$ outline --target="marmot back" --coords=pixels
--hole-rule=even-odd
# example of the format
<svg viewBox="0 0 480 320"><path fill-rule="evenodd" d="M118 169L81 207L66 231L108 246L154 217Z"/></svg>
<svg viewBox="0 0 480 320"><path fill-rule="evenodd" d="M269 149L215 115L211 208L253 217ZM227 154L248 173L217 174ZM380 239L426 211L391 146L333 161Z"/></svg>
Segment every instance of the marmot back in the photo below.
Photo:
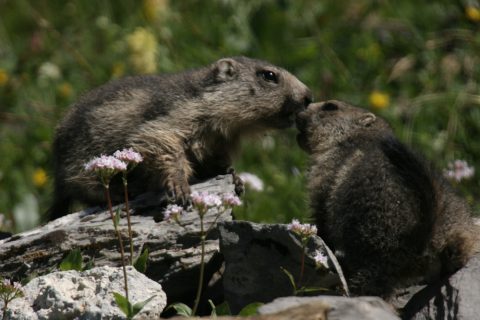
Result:
<svg viewBox="0 0 480 320"><path fill-rule="evenodd" d="M453 272L463 266L471 255L478 250L478 230L472 223L469 209L465 202L455 195L443 178L435 173L425 162L397 140L386 122L367 111L338 101L329 101L322 103L312 104L296 118L300 132L297 138L299 145L311 155L311 165L309 175L309 187L311 205L320 236L338 254L352 292L361 295L378 295L388 298L395 290L423 280L429 281Z"/></svg>
<svg viewBox="0 0 480 320"><path fill-rule="evenodd" d="M167 191L177 202L184 202L190 192L189 183L226 173L231 164L231 158L239 143L241 137L272 129L290 127L294 122L295 114L304 109L311 101L311 91L294 76L285 70L265 62L244 57L222 58L211 65L198 69L170 75L131 77L109 83L88 93L73 105L57 129L54 142L55 180L55 198L50 213L51 220L66 214L72 202L78 201L88 205L104 204L103 193L95 177L84 172L83 163L102 154L111 154L116 150L131 147L145 158L129 175L129 191L132 197L147 191ZM115 202L121 202L121 182L114 179L111 187Z"/></svg>

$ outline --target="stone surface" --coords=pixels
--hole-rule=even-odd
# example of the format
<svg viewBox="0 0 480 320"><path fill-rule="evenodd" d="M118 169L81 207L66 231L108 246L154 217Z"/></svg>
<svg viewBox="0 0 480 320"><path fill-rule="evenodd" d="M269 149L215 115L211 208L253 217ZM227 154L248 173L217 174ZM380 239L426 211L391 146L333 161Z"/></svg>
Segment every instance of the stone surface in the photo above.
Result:
<svg viewBox="0 0 480 320"><path fill-rule="evenodd" d="M18 281L34 274L40 275L56 270L64 257L73 249L80 249L86 263L88 259L94 262L95 266L121 266L119 250L112 222L109 213L99 208L93 208L68 215L37 228L0 241L0 276ZM148 277L161 283L170 300L190 303L195 295L196 285L198 281L201 250L199 233L200 229L198 214L194 211L187 212L182 218L182 226L172 221L162 221L165 204L165 198L160 195L147 194L131 201L132 215L132 224L134 251L136 255L148 247L150 253L146 273ZM219 254L218 233L215 227L206 241L206 282L221 266L222 260ZM192 186L192 191L204 191L221 193L234 192L232 175L225 175ZM125 252L129 252L127 237L126 219L122 216L119 226L124 240ZM209 210L203 218L207 227L214 222L217 216L217 210ZM230 209L220 215L217 221L228 221L232 219Z"/></svg>
<svg viewBox="0 0 480 320"><path fill-rule="evenodd" d="M229 304L234 314L247 304L254 302L269 302L278 297L292 295L294 290L292 284L282 268L290 272L298 283L301 266L302 247L298 237L286 229L286 225L276 224L259 224L243 221L222 222L219 226L220 234L220 248L225 260L225 270L223 277L225 299ZM320 238L315 236L310 239L306 248L305 267L302 283L296 287L322 288L316 294L322 293L343 294L346 290L346 284L337 261L332 252L328 249ZM319 249L328 254L328 267L317 268L313 259L315 249Z"/></svg>
<svg viewBox="0 0 480 320"><path fill-rule="evenodd" d="M258 310L260 314L276 314L294 309L301 309L310 305L321 305L325 310L325 319L332 320L396 320L400 319L395 313L392 307L378 297L365 297L351 298L336 296L318 296L316 297L287 297L279 298L268 304L262 306ZM303 319L323 319L311 313Z"/></svg>
<svg viewBox="0 0 480 320"><path fill-rule="evenodd" d="M441 320L454 319L463 320L480 319L480 254L476 254L465 266L447 279L438 282L427 286L412 297L404 308L402 318L407 319L430 319Z"/></svg>
<svg viewBox="0 0 480 320"><path fill-rule="evenodd" d="M122 269L105 266L81 272L73 271L54 272L31 280L23 289L25 297L13 300L8 306L8 319L28 320L43 319L127 319L115 303L113 292L124 294L124 281ZM138 272L132 267L127 267L127 273L130 301L134 303L141 302L153 296L155 297L145 305L135 319L147 319L158 318L166 305L166 296L162 289L161 285Z"/></svg>
<svg viewBox="0 0 480 320"><path fill-rule="evenodd" d="M327 315L328 310L329 310L327 306L321 303L314 303L307 303L294 307L271 314L258 315L248 316L218 316L214 318L210 316L200 318L203 319L233 320L235 319L242 320L328 320ZM170 319L174 320L185 320L185 317L178 316Z"/></svg>

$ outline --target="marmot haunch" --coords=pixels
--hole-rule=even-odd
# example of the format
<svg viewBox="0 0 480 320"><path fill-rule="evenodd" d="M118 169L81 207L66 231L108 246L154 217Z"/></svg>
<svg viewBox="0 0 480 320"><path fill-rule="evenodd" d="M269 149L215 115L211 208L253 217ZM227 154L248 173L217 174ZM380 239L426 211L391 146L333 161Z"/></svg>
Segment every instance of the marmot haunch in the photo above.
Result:
<svg viewBox="0 0 480 320"><path fill-rule="evenodd" d="M297 116L297 126L300 132L297 138L299 145L311 155L308 186L311 205L319 234L331 248L341 254L340 260L352 292L361 295L378 295L389 299L396 289L424 281L431 281L458 270L478 250L480 229L473 225L467 204L454 194L448 183L418 156L397 140L389 126L384 120L367 111L339 101L327 101L312 104Z"/></svg>
<svg viewBox="0 0 480 320"><path fill-rule="evenodd" d="M285 128L294 124L294 115L305 108L312 100L310 90L292 74L283 69L263 61L242 57L222 58L207 67L175 74L130 77L108 83L88 93L73 105L57 129L54 141L55 181L55 194L53 206L50 210L50 218L54 219L67 213L72 201L79 201L88 205L104 204L102 188L93 177L85 174L83 164L93 157L103 154L110 154L119 149L131 147L145 158L129 175L129 192L134 196L144 192L166 190L178 201L183 202L190 193L189 183L225 173L231 164L231 156L237 148L241 137L274 128ZM111 190L115 202L122 201L119 181L113 180Z"/></svg>

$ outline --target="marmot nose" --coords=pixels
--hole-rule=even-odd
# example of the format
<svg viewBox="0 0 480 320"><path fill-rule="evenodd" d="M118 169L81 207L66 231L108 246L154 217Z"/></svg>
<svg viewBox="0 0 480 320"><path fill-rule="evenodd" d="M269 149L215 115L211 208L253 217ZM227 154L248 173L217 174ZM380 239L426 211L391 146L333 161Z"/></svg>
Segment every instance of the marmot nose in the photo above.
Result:
<svg viewBox="0 0 480 320"><path fill-rule="evenodd" d="M307 91L303 99L304 107L306 108L313 100L313 96L310 90L307 90Z"/></svg>
<svg viewBox="0 0 480 320"><path fill-rule="evenodd" d="M302 111L298 113L297 112L296 119L296 125L299 130L303 130L306 126L307 124L307 120L308 116L306 111Z"/></svg>

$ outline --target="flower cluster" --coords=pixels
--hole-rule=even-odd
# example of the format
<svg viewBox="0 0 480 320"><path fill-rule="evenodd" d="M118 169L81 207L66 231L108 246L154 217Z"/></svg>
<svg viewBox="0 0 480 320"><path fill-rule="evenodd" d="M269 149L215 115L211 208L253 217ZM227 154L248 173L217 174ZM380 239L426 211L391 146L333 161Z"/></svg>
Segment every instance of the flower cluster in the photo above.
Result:
<svg viewBox="0 0 480 320"><path fill-rule="evenodd" d="M465 13L468 19L474 22L480 22L480 8L470 5L465 8Z"/></svg>
<svg viewBox="0 0 480 320"><path fill-rule="evenodd" d="M224 210L227 208L232 208L241 205L242 203L238 196L234 195L230 193L226 193L222 195L206 192L195 192L197 191L191 193L190 197L192 201L192 206L197 209L200 215L205 214L209 209L213 208L217 208L220 210ZM173 218L177 219L183 212L183 208L175 204L169 204L163 213L165 221L166 220Z"/></svg>
<svg viewBox="0 0 480 320"><path fill-rule="evenodd" d="M444 176L449 179L456 182L460 182L461 180L468 179L473 177L475 172L474 167L469 166L467 162L464 160L456 160L452 163L449 163L446 170L444 170Z"/></svg>
<svg viewBox="0 0 480 320"><path fill-rule="evenodd" d="M74 91L74 90L71 84L67 82L63 82L57 86L57 92L59 95L61 97L66 99L71 97Z"/></svg>
<svg viewBox="0 0 480 320"><path fill-rule="evenodd" d="M195 192L191 193L191 198L193 207L197 209L202 216L207 210L214 207L218 207L222 206L222 201L219 195L213 193L203 192Z"/></svg>
<svg viewBox="0 0 480 320"><path fill-rule="evenodd" d="M11 300L24 296L21 284L17 282L13 282L13 283L9 280L0 278L0 300L2 300L4 304L8 304Z"/></svg>
<svg viewBox="0 0 480 320"><path fill-rule="evenodd" d="M117 150L114 154L110 156L102 155L99 157L94 158L87 162L84 166L85 171L90 172L96 172L100 177L103 183L107 185L112 176L119 172L125 172L129 164L131 164L134 166L143 160L142 156L130 148L129 149Z"/></svg>
<svg viewBox="0 0 480 320"><path fill-rule="evenodd" d="M317 227L314 225L308 224L304 224L300 223L298 219L293 219L291 223L287 225L287 229L297 234L301 237L304 238L308 238L312 236L317 234Z"/></svg>
<svg viewBox="0 0 480 320"><path fill-rule="evenodd" d="M128 164L135 164L135 165L143 161L143 157L138 153L133 150L132 148L127 148L129 149L118 150L114 152L113 156L118 159L127 163Z"/></svg>
<svg viewBox="0 0 480 320"><path fill-rule="evenodd" d="M328 267L328 256L320 250L316 250L314 258L317 267Z"/></svg>
<svg viewBox="0 0 480 320"><path fill-rule="evenodd" d="M158 44L154 34L150 31L144 28L139 27L132 33L128 35L126 40L130 53L130 61L136 71L140 73L155 73L157 66L156 61L156 57L158 49Z"/></svg>
<svg viewBox="0 0 480 320"><path fill-rule="evenodd" d="M0 283L0 287L3 288L7 287L12 289L21 290L22 288L21 284L18 282L13 282L13 284L10 280L6 279L2 279L2 281Z"/></svg>
<svg viewBox="0 0 480 320"><path fill-rule="evenodd" d="M169 6L168 0L144 0L143 3L142 10L145 17L147 21L152 22L156 21L160 17L168 10L168 6Z"/></svg>
<svg viewBox="0 0 480 320"><path fill-rule="evenodd" d="M39 79L40 81L53 80L58 80L61 76L61 71L59 67L55 64L51 62L45 62L39 67L38 71Z"/></svg>
<svg viewBox="0 0 480 320"><path fill-rule="evenodd" d="M264 184L262 180L257 176L251 173L245 172L241 172L238 176L246 186L250 187L252 190L257 191L263 191L264 187Z"/></svg>
<svg viewBox="0 0 480 320"><path fill-rule="evenodd" d="M37 168L33 173L32 177L33 183L36 187L43 187L46 183L48 178L46 172L41 168Z"/></svg>
<svg viewBox="0 0 480 320"><path fill-rule="evenodd" d="M240 206L242 203L239 197L233 194L229 193L222 195L222 202L225 207L231 207Z"/></svg>
<svg viewBox="0 0 480 320"><path fill-rule="evenodd" d="M7 71L1 68L0 69L0 87L2 87L6 85L8 83L9 79L9 75Z"/></svg>
<svg viewBox="0 0 480 320"><path fill-rule="evenodd" d="M166 208L163 213L164 215L164 220L168 220L172 218L173 218L176 220L179 218L177 217L183 213L183 207L180 206L175 204L169 204Z"/></svg>
<svg viewBox="0 0 480 320"><path fill-rule="evenodd" d="M378 110L387 108L389 106L390 102L390 98L388 94L383 92L377 91L373 91L369 96L369 102L371 106L375 109L379 109Z"/></svg>
<svg viewBox="0 0 480 320"><path fill-rule="evenodd" d="M100 155L102 156L94 158L87 162L84 166L85 171L90 172L98 172L102 171L109 170L113 172L125 171L127 168L127 164L123 161L120 160L113 156Z"/></svg>

